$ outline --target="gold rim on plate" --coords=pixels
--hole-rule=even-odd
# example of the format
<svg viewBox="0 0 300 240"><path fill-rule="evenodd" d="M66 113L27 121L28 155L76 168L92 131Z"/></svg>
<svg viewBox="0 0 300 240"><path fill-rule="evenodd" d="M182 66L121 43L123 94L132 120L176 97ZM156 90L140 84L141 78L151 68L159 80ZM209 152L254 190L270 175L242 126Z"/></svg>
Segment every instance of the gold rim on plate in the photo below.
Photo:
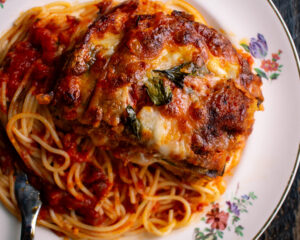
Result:
<svg viewBox="0 0 300 240"><path fill-rule="evenodd" d="M294 181L296 176L300 161L300 144L299 142L298 152L296 156L296 160L290 177L286 187L276 207L273 211L268 219L258 232L253 239L258 240L260 236L264 233L267 228L271 223L274 218L277 214L285 200ZM287 26L284 20L279 11L275 5L272 0L267 1L277 16L281 24L285 31L293 51L294 57L297 65L298 71L298 75L300 81L300 62L297 50L291 35Z"/></svg>

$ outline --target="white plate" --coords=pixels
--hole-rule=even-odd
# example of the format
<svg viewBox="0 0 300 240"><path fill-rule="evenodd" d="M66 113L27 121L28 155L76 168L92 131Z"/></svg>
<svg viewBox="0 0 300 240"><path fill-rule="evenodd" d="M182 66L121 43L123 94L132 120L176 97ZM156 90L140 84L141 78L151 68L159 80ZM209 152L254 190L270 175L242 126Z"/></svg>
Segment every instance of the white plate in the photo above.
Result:
<svg viewBox="0 0 300 240"><path fill-rule="evenodd" d="M211 205L215 213L210 217L204 213L201 219L188 227L177 230L162 239L169 240L200 240L211 239L215 240L223 238L228 240L257 238L265 229L277 212L285 198L292 183L299 163L298 153L300 133L300 93L299 62L295 48L287 29L271 1L253 0L187 0L194 6L201 11L210 25L225 31L230 39L239 47L239 42L243 39L252 39L251 50L255 50L253 46L257 43L257 33L262 34L267 42L268 48L267 55L261 59L257 58L255 63L261 74L265 73L269 80L264 79L263 92L265 99L264 106L266 111L256 113L256 120L252 134L249 139L241 161L232 177L228 178L228 188L217 205ZM16 0L7 0L2 9L0 5L0 33L8 29L21 12L33 6L44 4L52 0L28 0L24 1ZM0 223L1 239L19 239L20 223L1 206L0 211ZM42 228L38 228L36 239L54 240L59 238L51 232ZM280 57L273 55L276 61L272 61L272 55L281 51ZM216 218L222 219L218 224ZM270 81L270 77L276 79Z"/></svg>

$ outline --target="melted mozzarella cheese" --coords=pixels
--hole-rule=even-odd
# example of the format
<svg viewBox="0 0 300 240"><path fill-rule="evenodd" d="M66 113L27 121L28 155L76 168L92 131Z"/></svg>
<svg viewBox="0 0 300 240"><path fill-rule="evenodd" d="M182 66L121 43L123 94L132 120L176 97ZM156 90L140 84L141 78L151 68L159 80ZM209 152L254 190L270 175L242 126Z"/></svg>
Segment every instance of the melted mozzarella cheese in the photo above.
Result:
<svg viewBox="0 0 300 240"><path fill-rule="evenodd" d="M168 119L162 116L158 110L153 107L146 106L139 112L137 116L141 123L142 127L142 139L147 142L148 146L150 146L159 152L162 156L167 157L177 156L182 159L186 158L189 152L189 145L185 138L179 130L177 124L177 119Z"/></svg>
<svg viewBox="0 0 300 240"><path fill-rule="evenodd" d="M99 39L96 39L98 38L92 40L93 44L99 48L101 48L100 49L102 56L107 57L111 56L115 51L116 48L120 42L121 38L122 38L122 34L114 34L110 32L108 32L104 34L103 38Z"/></svg>
<svg viewBox="0 0 300 240"><path fill-rule="evenodd" d="M237 64L232 64L227 61L226 61L223 59L210 55L208 60L206 64L209 71L213 73L217 76L221 78L229 79L233 79L237 77L239 72L239 65Z"/></svg>
<svg viewBox="0 0 300 240"><path fill-rule="evenodd" d="M162 70L171 68L180 65L180 64L192 61L192 54L196 52L198 50L192 45L189 45L185 46L178 46L171 48L173 47L163 49L163 50L159 56L152 62L152 65L153 69L158 69Z"/></svg>
<svg viewBox="0 0 300 240"><path fill-rule="evenodd" d="M193 54L199 50L192 45L185 46L180 46L172 47L165 48L157 58L152 61L152 69L157 69L162 70L169 69L173 67L177 66L183 63L191 62L193 58ZM209 54L208 62L207 60L206 64L207 68L210 72L214 73L216 77L223 79L233 79L238 77L239 71L239 67L238 63L234 64L227 61L222 58L216 57L211 54Z"/></svg>

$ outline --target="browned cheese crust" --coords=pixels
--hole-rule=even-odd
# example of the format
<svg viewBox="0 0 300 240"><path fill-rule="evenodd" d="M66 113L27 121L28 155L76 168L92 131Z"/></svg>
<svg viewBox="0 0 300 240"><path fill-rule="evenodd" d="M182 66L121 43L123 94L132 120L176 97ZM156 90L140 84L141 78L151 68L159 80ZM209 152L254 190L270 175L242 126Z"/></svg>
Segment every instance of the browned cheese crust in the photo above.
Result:
<svg viewBox="0 0 300 240"><path fill-rule="evenodd" d="M96 145L112 151L115 156L123 160L137 162L142 153L145 162L155 159L159 162L164 161L164 165L175 171L182 168L183 172L192 172L197 174L222 175L225 165L232 153L240 148L251 132L254 119L254 114L263 100L261 89L261 79L252 73L249 63L235 49L226 37L212 28L194 21L194 17L184 12L167 10L159 4L146 1L130 1L114 7L108 2L103 3L98 17L88 29L83 39L72 52L60 78L53 90L54 98L52 105L53 112L58 118L57 125L83 135L89 135Z"/></svg>

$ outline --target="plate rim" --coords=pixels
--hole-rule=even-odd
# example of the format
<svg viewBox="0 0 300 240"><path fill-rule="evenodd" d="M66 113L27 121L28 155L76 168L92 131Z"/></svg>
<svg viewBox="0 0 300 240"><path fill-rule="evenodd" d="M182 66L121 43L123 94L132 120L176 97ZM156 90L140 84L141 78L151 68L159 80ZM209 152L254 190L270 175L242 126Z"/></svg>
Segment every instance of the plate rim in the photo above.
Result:
<svg viewBox="0 0 300 240"><path fill-rule="evenodd" d="M300 164L300 143L299 141L298 146L297 152L294 162L295 160L294 165L289 178L286 185L276 206L269 216L265 222L259 229L252 239L254 240L258 240L267 229L270 225L281 208L288 195L296 177ZM287 37L289 41L294 57L297 66L298 74L298 82L300 79L300 61L298 52L291 34L288 28L286 23L278 9L274 3L273 0L266 0L267 3L272 10L276 15L276 16L284 30ZM1 203L5 210L7 210L11 216L11 212ZM6 30L3 32L0 31L0 36L4 33L5 33ZM54 0L55 3L58 0ZM300 50L299 48L299 52L300 54Z"/></svg>
<svg viewBox="0 0 300 240"><path fill-rule="evenodd" d="M298 143L298 149L296 157L295 163L287 184L283 192L279 201L269 217L264 224L253 238L254 240L258 240L261 235L262 235L272 222L277 214L281 208L289 193L296 176L300 163L300 143ZM300 62L298 52L293 39L289 30L281 14L276 6L273 1L274 0L267 0L267 2L276 15L282 26L288 39L294 55L294 59L295 59L298 71L298 77L300 81Z"/></svg>

